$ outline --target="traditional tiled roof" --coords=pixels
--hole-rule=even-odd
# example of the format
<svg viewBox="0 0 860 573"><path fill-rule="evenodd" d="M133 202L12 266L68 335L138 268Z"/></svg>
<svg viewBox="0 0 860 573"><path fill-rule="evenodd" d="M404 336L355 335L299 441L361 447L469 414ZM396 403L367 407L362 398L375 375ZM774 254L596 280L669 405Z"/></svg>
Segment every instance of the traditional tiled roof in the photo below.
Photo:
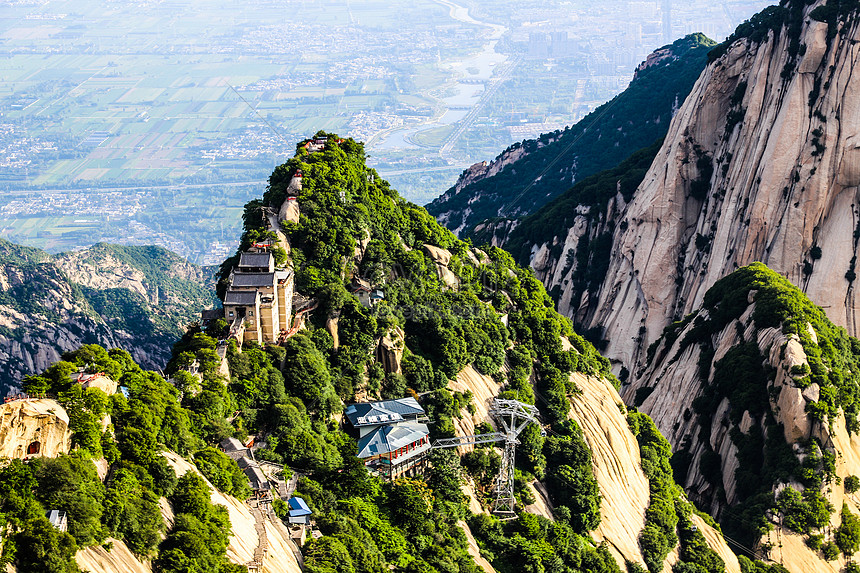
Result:
<svg viewBox="0 0 860 573"><path fill-rule="evenodd" d="M237 460L237 465L242 469L249 481L253 491L264 491L269 490L271 486L259 466L257 462L245 457L243 457Z"/></svg>
<svg viewBox="0 0 860 573"><path fill-rule="evenodd" d="M265 273L234 273L232 278L231 287L253 287L272 286L275 282L275 272L267 272Z"/></svg>
<svg viewBox="0 0 860 573"><path fill-rule="evenodd" d="M371 432L358 441L358 452L357 457L364 459L393 452L403 447L418 441L430 434L426 424L420 423L402 423L396 425L382 426Z"/></svg>
<svg viewBox="0 0 860 573"><path fill-rule="evenodd" d="M242 291L228 290L225 295L224 301L224 305L235 305L250 306L255 304L257 299L258 293L255 291Z"/></svg>
<svg viewBox="0 0 860 573"><path fill-rule="evenodd" d="M248 450L237 438L232 437L223 439L219 444L222 450L226 452L229 451Z"/></svg>
<svg viewBox="0 0 860 573"><path fill-rule="evenodd" d="M238 266L240 268L268 268L273 261L273 256L270 252L258 253L243 252L240 256L240 260Z"/></svg>
<svg viewBox="0 0 860 573"><path fill-rule="evenodd" d="M224 317L224 308L216 308L214 309L205 309L201 311L201 319L205 321L206 320L216 320Z"/></svg>
<svg viewBox="0 0 860 573"><path fill-rule="evenodd" d="M412 396L395 400L355 404L348 406L344 413L354 427L396 423L406 419L414 419L424 415L425 411Z"/></svg>

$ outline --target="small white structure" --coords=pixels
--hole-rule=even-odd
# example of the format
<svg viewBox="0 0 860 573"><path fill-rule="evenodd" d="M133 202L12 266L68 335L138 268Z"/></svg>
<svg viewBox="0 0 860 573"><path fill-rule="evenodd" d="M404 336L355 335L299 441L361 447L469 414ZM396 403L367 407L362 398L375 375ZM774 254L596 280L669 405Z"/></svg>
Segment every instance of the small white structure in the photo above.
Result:
<svg viewBox="0 0 860 573"><path fill-rule="evenodd" d="M62 532L66 532L68 527L67 520L67 516L66 512L61 510L54 509L49 511L45 514L51 524L57 529Z"/></svg>

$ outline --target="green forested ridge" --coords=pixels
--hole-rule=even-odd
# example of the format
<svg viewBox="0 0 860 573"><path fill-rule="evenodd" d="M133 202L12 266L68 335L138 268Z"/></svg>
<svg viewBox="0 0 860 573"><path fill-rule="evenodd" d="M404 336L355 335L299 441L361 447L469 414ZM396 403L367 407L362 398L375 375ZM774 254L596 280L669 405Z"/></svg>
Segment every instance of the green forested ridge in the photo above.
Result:
<svg viewBox="0 0 860 573"><path fill-rule="evenodd" d="M619 191L628 202L648 170L663 142L659 141L650 146L639 150L615 167L587 177L534 213L522 219L504 243L504 248L513 254L518 263L527 266L533 245L540 245L550 241L561 233L565 235L577 216L583 215L592 225L602 221L608 203ZM588 232L582 236L576 250L576 260L567 260L564 267L569 270L576 263L576 269L567 288L571 288L577 293L596 290L603 279L609 263L613 226L609 223L603 232L593 237ZM565 241L561 241L553 246L552 256L559 258ZM589 207L587 214L577 210L578 206Z"/></svg>
<svg viewBox="0 0 860 573"><path fill-rule="evenodd" d="M194 319L201 306L209 305L213 299L208 273L187 263L177 255L159 247L137 247L97 244L82 252L51 255L41 250L19 246L0 239L0 268L6 277L4 288L0 289L0 304L10 313L14 311L28 318L22 323L16 319L8 321L19 326L3 326L0 331L3 337L21 344L21 352L35 354L39 351L40 332L46 332L44 346L55 343L54 331L63 331L72 339L79 339L83 342L103 342L116 339L116 334L121 331L133 337L135 348L150 357L147 367L163 366L169 356L169 346L181 333L180 326ZM63 270L69 258L101 268L105 259L109 258L138 270L144 275L143 282L151 292L158 288L159 300L156 305L140 293L125 287L90 287L79 284ZM0 363L0 395L19 383L22 375L34 373L29 369L27 358L13 352ZM177 270L185 266L194 270L189 275ZM120 286L125 277L108 278Z"/></svg>
<svg viewBox="0 0 860 573"><path fill-rule="evenodd" d="M540 390L550 402L543 412L558 434L545 441L536 429L523 434L518 496L528 475L553 480L562 486L554 494L566 538L576 547L554 556L524 552L519 562L541 569L544 558L576 568L583 559L618 570L604 550L597 551L585 536L599 521L599 499L588 450L576 428L567 421L566 393L573 390L567 374L573 370L609 376L608 363L557 314L539 282L501 250L479 253L437 224L423 209L405 202L365 165L363 147L349 140L311 156L300 155L288 167L300 165L305 175L300 224L288 227L299 291L321 302L308 327L282 346L226 348L232 378L220 376L216 341L224 335L225 321L216 322L206 331L192 327L176 345L167 371L172 383L137 367L126 352L88 346L25 382L27 392L56 394L69 413L77 451L58 460L92 465L88 457L105 457L111 466L104 484L90 472L80 472L88 486L75 488L89 510L70 513L70 534L47 533L41 514L46 502L34 495L33 479L43 479L32 464L10 464L2 471L22 473L27 480L2 499L2 519L14 524L4 546L4 559L17 563L20 571L76 571L69 558L77 547L101 543L109 534L124 540L139 556L153 557L157 571L229 571L223 556L229 524L223 511L201 502L200 480L190 475L178 480L159 452L164 448L194 459L200 471L225 493L245 495L248 487L232 461L210 447L225 437L255 435L263 446L256 455L302 470L298 491L310 504L324 537L304 547L308 571L441 571L477 572L456 522L468 514L460 486L463 469L454 451L435 452L424 481L401 480L389 485L370 475L355 456L356 444L330 417L361 387L383 396L404 396L412 390L430 393L422 397L436 435L453 435L452 418L469 405L469 394L453 394L445 388L450 377L471 362L480 371L507 381L505 396L535 402L529 376L537 375ZM402 375L385 373L372 357L376 339L396 326L403 328L407 347ZM367 310L345 289L350 272L382 280L387 301ZM68 377L80 367L102 372L129 388L129 398L82 389ZM453 254L449 267L460 279L459 289L445 288L422 244L449 248ZM157 509L158 496L169 497L178 516L168 531ZM261 236L261 222L251 203L246 211L246 240ZM339 315L339 349L321 323L330 312ZM57 563L29 564L26 556L43 554L48 543ZM353 260L356 237L370 236L362 261ZM277 170L265 200L277 201ZM114 425L102 433L101 415L111 414ZM576 350L564 351L559 338L567 334ZM513 366L507 375L500 369L506 358ZM529 544L538 539L537 529L529 534ZM194 364L199 376L182 370Z"/></svg>
<svg viewBox="0 0 860 573"><path fill-rule="evenodd" d="M796 335L807 356L809 365L791 371L794 386L804 388L814 383L820 387L819 401L807 403L806 412L814 419L830 425L842 415L850 432L858 431L858 385L860 381L860 342L829 321L822 309L816 306L796 287L761 263L754 263L738 270L717 282L705 295L702 310L666 328L661 338L649 348L648 361L675 360L668 353L674 341L683 334L677 356L692 343L701 346L699 370L704 392L694 401L693 409L698 418L702 443L709 444L714 413L725 398L730 402L729 436L737 448L739 466L734 476L739 503L722 512L722 524L728 535L751 547L770 527L765 516L769 510L782 513L784 527L808 535L810 547L826 550L820 535L834 510L825 499L822 491L836 482L835 463L838 452L814 439L788 445L769 400L779 398L772 386L776 369L765 357L771 350L759 347L755 338L734 346L720 360L713 362L715 337L748 309L752 295L755 305L752 318L757 329L778 328L787 334ZM725 503L718 452L707 451L700 460L702 475L713 476L714 496ZM686 480L691 454L682 448L673 455L673 468L678 481ZM738 427L746 410L754 422L750 431L743 433ZM779 484L798 483L802 488L786 487L774 498L773 488ZM815 342L807 324L815 331Z"/></svg>
<svg viewBox="0 0 860 573"><path fill-rule="evenodd" d="M548 554L527 552L516 560L527 569L557 562L575 568L581 559L605 561L582 536L599 523L599 494L591 472L591 456L578 430L568 422L566 393L573 390L568 373L575 370L609 376L608 363L553 310L551 301L531 272L517 267L508 254L496 248L479 253L438 224L425 210L403 200L365 164L363 147L349 139L336 145L337 137L327 133L329 142L325 151L309 154L300 147L296 158L275 170L262 204L277 210L293 173L302 171L301 216L298 224L285 224L298 291L321 302L306 331L287 342L283 374L286 392L315 419L337 409L361 388L384 397L401 397L412 391L428 393L421 400L432 420L433 437L453 436L453 419L470 398L448 392L447 383L467 364L506 383L503 396L534 403L535 395L528 376L536 373L540 391L549 398L543 413L560 435L544 440L537 430L524 432L520 463L523 474L558 482L555 494L567 536L579 549ZM380 487L354 458L354 442L316 422L286 424L257 408L246 420L269 435L265 457L315 471L299 482L299 490L311 504L326 536L303 549L314 570L361 570L360 563L371 562L430 571L451 570L451 558L462 561L453 570L468 571L460 533L452 524L467 513L459 486L462 467L454 452L433 452L433 469L427 477L426 505L438 518L434 525L420 505L408 512L391 511L404 502L403 492L418 486L410 482ZM385 373L370 351L379 337L397 327L404 332L403 374ZM351 276L365 277L384 291L385 300L367 310L345 289ZM424 244L448 249L452 255L448 267L458 278L458 289L448 288L439 278ZM468 457L465 464L490 495L494 462L480 451ZM400 529L403 541L394 532L392 542L407 549L392 553L383 547L369 557L364 540L381 528L388 532L392 526ZM255 204L246 209L246 241L263 233L264 220L254 216ZM326 316L338 315L339 350L334 351L330 334L322 327ZM450 537L447 559L423 539L429 535ZM340 472L336 481L328 477L345 466L355 468L353 489L348 490ZM538 528L520 550L548 534ZM564 351L559 337L568 335L576 350ZM487 532L503 526L494 518L487 517ZM364 256L354 257L357 241L364 241ZM304 454L296 443L307 443L312 450ZM231 363L251 350L231 355ZM511 367L506 375L501 368L506 359ZM396 505L385 501L397 493ZM494 542L479 535L488 548Z"/></svg>
<svg viewBox="0 0 860 573"><path fill-rule="evenodd" d="M701 34L692 34L667 46L673 55L639 72L626 90L584 118L574 126L511 146L505 154L524 147L525 156L504 168L496 175L468 185L457 194L451 189L426 207L433 216L451 213L446 223L451 229L464 225L467 234L480 222L499 216L516 217L532 213L577 182L593 174L612 168L635 151L649 145L665 135L674 110L687 96L706 63L707 53L716 44Z"/></svg>
<svg viewBox="0 0 860 573"><path fill-rule="evenodd" d="M291 170L303 170L300 222L285 225L299 292L320 302L305 328L281 346L226 345L230 379L220 374L219 342L228 327L222 319L203 329L193 324L176 345L166 372L171 381L140 369L126 352L88 345L23 384L28 392L55 394L69 413L77 451L54 460L2 467L0 521L11 524L1 555L21 571L77 571L70 559L76 548L102 543L109 535L124 540L137 555L152 558L156 572L233 571L224 556L230 525L225 510L210 503L201 479L190 473L179 480L160 452L169 449L193 460L210 482L227 494L246 496L249 487L233 461L212 447L225 437L256 437L256 456L301 471L296 493L307 501L323 536L302 547L308 572L478 573L457 521L467 519L488 559L502 573L562 571L619 572L606 546L596 546L588 534L600 523L600 498L589 449L580 428L569 417L568 394L579 391L569 377L575 371L614 379L605 360L558 315L540 282L502 249L478 250L453 236L423 210L403 200L365 164L362 145L330 135L326 151L299 155L275 172L265 198L247 207L244 242L265 234L259 206L276 207ZM548 483L556 522L528 514L508 523L485 514L472 516L460 487L464 475L474 475L479 498L490 499L499 455L483 447L461 459L453 450L433 451L424 477L387 483L368 473L356 454L356 442L340 429L334 417L361 390L382 397L401 397L419 391L435 437L454 435L453 419L470 406L470 394L449 392L447 382L468 364L503 383L501 396L537 404L550 431L545 438L535 426L521 434L515 492L522 503L530 501L526 483L535 477ZM688 509L674 500L667 446L646 415L630 414L653 490L648 522L656 532L652 562L680 536L683 566L718 570L718 561L689 526ZM387 372L374 356L380 336L402 330L405 343L402 374ZM68 377L81 368L104 373L129 389L129 398L83 389ZM353 275L364 276L384 291L386 299L367 309L346 289ZM449 269L459 280L456 289L444 284L426 245L450 250ZM70 533L62 534L45 525L43 510L57 506L69 509ZM161 496L169 498L177 517L168 530L157 507ZM104 456L110 465L106 481L98 481L89 459ZM338 349L323 324L330 315L338 317ZM48 552L57 559L37 562L30 557ZM102 433L102 415L109 414L113 424ZM562 336L571 342L572 350L564 350Z"/></svg>

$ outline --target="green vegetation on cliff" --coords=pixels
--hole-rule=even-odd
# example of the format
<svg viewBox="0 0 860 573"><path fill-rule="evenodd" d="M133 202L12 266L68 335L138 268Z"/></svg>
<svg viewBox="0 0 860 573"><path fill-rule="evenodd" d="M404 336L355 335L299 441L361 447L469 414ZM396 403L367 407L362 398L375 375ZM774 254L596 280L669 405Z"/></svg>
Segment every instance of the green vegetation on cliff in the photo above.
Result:
<svg viewBox="0 0 860 573"><path fill-rule="evenodd" d="M775 383L779 364L771 363L772 348L760 347L762 330L774 328L798 341L809 363L794 367L788 374L791 386L804 390L814 384L817 391L806 400L806 416L830 427L842 417L850 433L857 433L860 384L860 341L848 336L845 330L830 323L822 309L816 306L796 287L761 263L752 263L719 280L704 296L702 309L665 329L662 337L649 348L648 362L674 361L692 344L700 347L699 373L703 390L693 403L699 429L699 440L707 449L700 459L699 471L711 484L710 500L726 505L720 454L710 450L711 433L719 407L727 400L729 408L722 422L728 426L728 435L737 450L738 466L732 477L737 501L723 511L721 519L728 534L750 547L771 528L765 516L770 510L782 515L784 527L809 536L811 545L821 549L820 537L815 533L827 527L833 510L823 492L836 481L836 452L813 437L801 438L795 443L787 443L777 404L781 392L789 391ZM752 308L751 317L756 333L748 339L740 333L741 341L714 361L718 337L728 329L742 333L738 320ZM672 459L677 479L686 480L691 453L682 448ZM800 488L789 485L773 496L776 485L798 483ZM668 352L682 335L673 358ZM748 431L740 430L743 418L748 418ZM785 345L779 349L779 360L785 357Z"/></svg>
<svg viewBox="0 0 860 573"><path fill-rule="evenodd" d="M299 223L285 224L298 291L320 303L302 330L281 346L218 346L228 326L224 320L190 328L177 344L167 370L171 382L138 368L126 352L87 346L25 382L27 390L56 394L69 412L78 456L104 457L110 465L106 481L90 480L78 491L89 496L90 511L71 516L73 537L49 535L42 542L66 547L54 571L76 571L69 559L75 548L100 543L109 535L123 539L138 555L151 557L158 572L233 570L224 559L229 524L224 510L210 504L199 479L190 473L178 480L161 452L169 449L192 459L215 486L228 494L245 495L248 487L233 462L212 448L225 437L256 437L256 456L302 471L296 492L307 501L323 536L302 547L308 572L367 572L478 573L458 521L468 519L489 559L502 571L586 570L615 573L619 569L606 547L596 547L588 535L600 522L600 498L590 453L579 428L569 418L568 394L576 391L571 371L612 378L608 363L558 315L539 281L501 249L476 250L443 228L422 209L403 200L365 164L362 145L330 135L324 152L302 153L275 172L263 202L252 202L246 210L244 242L268 233L258 207L277 209L286 183L296 168L304 173ZM454 451L434 451L422 480L401 479L389 484L369 472L356 456L356 442L338 426L335 415L358 394L395 398L417 392L431 419L433 436L454 435L454 420L470 403L469 393L450 393L448 383L468 364L502 384L502 396L538 404L553 433L545 438L537 427L522 433L517 472L517 496L525 498L524 484L533 477L550 483L557 522L524 514L520 521L506 523L489 516L470 517L461 484L466 472ZM31 571L22 555L41 523L27 524L17 505L0 507L4 520L17 520L2 554L24 573ZM79 388L69 377L81 367L105 373L130 390L128 398ZM346 286L359 275L384 291L385 299L367 309ZM495 464L491 453L467 457L465 466L491 489ZM403 351L401 374L377 355L380 339L395 338ZM169 499L178 517L169 531L154 508L159 496ZM32 497L32 487L17 488L19 497ZM102 431L102 415L109 414L113 424ZM220 353L224 353L231 375L225 377ZM337 346L329 319L337 318Z"/></svg>
<svg viewBox="0 0 860 573"><path fill-rule="evenodd" d="M586 232L581 236L577 245L575 259L569 258L564 265L565 272L576 266L570 282L566 287L573 290L572 300L578 300L583 292L596 290L604 278L609 262L614 228L612 223L606 224L605 216L608 203L620 193L624 201L629 202L663 143L659 141L636 152L615 167L587 177L534 213L522 219L504 242L504 248L513 254L518 263L528 265L533 246L552 243L550 256L555 259L560 258L566 241L552 241L558 235L565 236L577 217L583 217L588 224ZM603 224L601 232L595 230Z"/></svg>

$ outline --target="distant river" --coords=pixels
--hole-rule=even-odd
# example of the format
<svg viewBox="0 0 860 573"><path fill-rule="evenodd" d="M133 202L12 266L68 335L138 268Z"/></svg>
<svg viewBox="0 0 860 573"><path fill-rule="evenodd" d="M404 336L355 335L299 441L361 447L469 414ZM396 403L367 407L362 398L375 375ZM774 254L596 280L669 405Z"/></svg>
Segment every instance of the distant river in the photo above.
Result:
<svg viewBox="0 0 860 573"><path fill-rule="evenodd" d="M434 0L438 3L449 8L450 17L461 22L486 27L491 29L487 42L480 51L460 61L446 62L439 64L443 69L451 71L460 80L451 86L450 95L440 98L448 110L435 121L426 123L416 127L398 129L386 135L384 140L373 144L372 149L380 150L409 149L418 148L409 139L419 132L456 123L466 116L469 110L478 103L484 91L483 83L491 78L495 67L507 61L508 56L496 52L495 48L498 41L508 29L504 26L480 21L471 17L467 8L448 0Z"/></svg>

